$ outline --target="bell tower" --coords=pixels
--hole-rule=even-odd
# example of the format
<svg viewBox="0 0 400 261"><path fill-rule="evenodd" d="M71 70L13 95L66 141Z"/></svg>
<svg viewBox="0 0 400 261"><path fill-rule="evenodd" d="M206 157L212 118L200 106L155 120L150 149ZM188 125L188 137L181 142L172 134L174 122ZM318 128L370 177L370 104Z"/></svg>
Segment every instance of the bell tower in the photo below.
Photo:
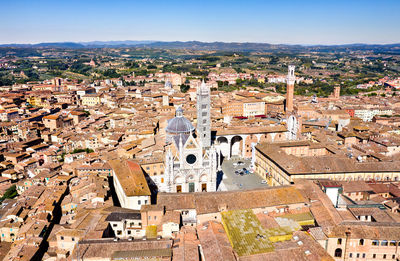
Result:
<svg viewBox="0 0 400 261"><path fill-rule="evenodd" d="M341 88L340 85L338 85L334 87L334 97L335 99L339 99L340 97L340 92Z"/></svg>
<svg viewBox="0 0 400 261"><path fill-rule="evenodd" d="M210 89L208 88L203 80L202 84L197 89L197 131L198 137L200 141L201 146L206 147L211 147L211 129L210 106Z"/></svg>
<svg viewBox="0 0 400 261"><path fill-rule="evenodd" d="M295 66L293 65L289 65L288 68L287 84L286 103L286 107L285 109L287 113L289 113L293 111L293 106L294 90L295 76L294 72L295 70Z"/></svg>

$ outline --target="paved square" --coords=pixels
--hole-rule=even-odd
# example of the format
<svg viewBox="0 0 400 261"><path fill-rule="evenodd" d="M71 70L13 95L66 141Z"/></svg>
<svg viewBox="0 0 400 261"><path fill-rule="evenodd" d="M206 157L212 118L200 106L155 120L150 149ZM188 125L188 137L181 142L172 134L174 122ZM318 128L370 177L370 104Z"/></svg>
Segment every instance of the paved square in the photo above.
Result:
<svg viewBox="0 0 400 261"><path fill-rule="evenodd" d="M221 184L220 183L221 190L225 190L229 191L236 190L243 190L259 188L264 188L268 186L267 184L263 184L261 178L256 173L244 175L243 176L235 174L235 170L240 170L244 168L249 169L251 161L246 159L236 160L230 159L232 160L224 160L222 165L223 177ZM240 166L234 167L233 162L243 161L245 164Z"/></svg>

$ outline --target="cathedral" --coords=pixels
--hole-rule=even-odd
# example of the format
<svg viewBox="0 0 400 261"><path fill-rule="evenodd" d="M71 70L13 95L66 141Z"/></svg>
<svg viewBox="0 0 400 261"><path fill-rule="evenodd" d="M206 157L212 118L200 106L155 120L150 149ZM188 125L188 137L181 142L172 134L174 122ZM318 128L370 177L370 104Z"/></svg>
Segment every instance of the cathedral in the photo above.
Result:
<svg viewBox="0 0 400 261"><path fill-rule="evenodd" d="M164 175L165 181L159 187L159 191L164 192L199 192L216 191L216 186L217 172L219 168L218 154L216 148L211 143L211 129L210 106L210 90L204 82L197 88L197 124L196 133L194 127L190 121L184 117L182 107L177 107L175 117L169 120L166 129L166 142L170 145L167 150L164 163L165 167Z"/></svg>

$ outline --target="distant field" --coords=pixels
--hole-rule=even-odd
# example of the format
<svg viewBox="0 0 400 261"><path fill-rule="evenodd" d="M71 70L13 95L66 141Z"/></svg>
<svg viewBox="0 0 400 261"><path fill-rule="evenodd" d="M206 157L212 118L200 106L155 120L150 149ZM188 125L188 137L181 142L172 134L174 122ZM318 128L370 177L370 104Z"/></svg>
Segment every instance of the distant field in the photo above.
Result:
<svg viewBox="0 0 400 261"><path fill-rule="evenodd" d="M64 77L75 79L80 79L85 80L83 79L87 79L90 77L81 74L68 71L64 71L63 74Z"/></svg>

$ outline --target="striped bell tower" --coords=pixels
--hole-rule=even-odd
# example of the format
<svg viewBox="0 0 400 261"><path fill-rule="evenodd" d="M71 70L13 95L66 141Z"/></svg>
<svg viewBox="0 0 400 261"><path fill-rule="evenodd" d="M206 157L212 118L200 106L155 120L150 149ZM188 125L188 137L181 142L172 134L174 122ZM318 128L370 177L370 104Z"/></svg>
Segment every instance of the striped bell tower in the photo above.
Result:
<svg viewBox="0 0 400 261"><path fill-rule="evenodd" d="M200 141L201 146L206 147L211 147L211 128L210 105L210 89L208 88L203 80L201 84L197 89L197 131L198 137Z"/></svg>

